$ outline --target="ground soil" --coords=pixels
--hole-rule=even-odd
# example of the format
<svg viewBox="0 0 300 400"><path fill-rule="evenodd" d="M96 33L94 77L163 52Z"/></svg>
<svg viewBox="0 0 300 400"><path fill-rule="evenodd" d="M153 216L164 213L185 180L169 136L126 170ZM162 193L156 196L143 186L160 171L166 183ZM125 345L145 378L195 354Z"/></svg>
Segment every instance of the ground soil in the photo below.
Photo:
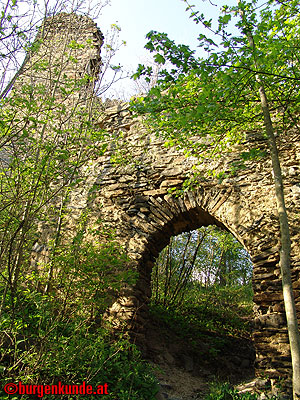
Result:
<svg viewBox="0 0 300 400"><path fill-rule="evenodd" d="M172 329L163 322L150 315L146 328L146 339L142 347L144 356L155 368L155 373L160 383L160 392L156 399L183 400L203 399L209 388L211 381L228 381L235 385L254 378L254 372L255 352L250 338L243 338L226 335L220 335L216 332L204 332L196 339L182 337L179 331Z"/></svg>

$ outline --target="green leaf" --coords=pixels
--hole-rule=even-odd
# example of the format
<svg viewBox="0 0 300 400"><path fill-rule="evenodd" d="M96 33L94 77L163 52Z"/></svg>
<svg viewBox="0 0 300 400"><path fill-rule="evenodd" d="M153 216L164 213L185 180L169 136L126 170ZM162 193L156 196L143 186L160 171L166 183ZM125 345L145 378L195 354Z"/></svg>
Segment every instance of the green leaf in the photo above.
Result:
<svg viewBox="0 0 300 400"><path fill-rule="evenodd" d="M164 57L160 54L156 54L154 57L155 62L157 62L159 64L165 64L166 61Z"/></svg>

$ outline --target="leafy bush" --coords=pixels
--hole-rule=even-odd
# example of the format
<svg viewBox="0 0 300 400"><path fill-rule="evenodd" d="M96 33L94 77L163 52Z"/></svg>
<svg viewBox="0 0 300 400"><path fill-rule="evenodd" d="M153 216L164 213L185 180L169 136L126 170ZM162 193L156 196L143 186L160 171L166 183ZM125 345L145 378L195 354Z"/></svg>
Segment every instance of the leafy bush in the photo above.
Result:
<svg viewBox="0 0 300 400"><path fill-rule="evenodd" d="M236 390L228 383L215 383L211 385L211 389L209 394L207 394L204 400L256 400L259 398L257 394L247 393L239 394L237 390ZM270 400L275 400L277 399L276 395L271 397L266 397Z"/></svg>
<svg viewBox="0 0 300 400"><path fill-rule="evenodd" d="M54 384L60 381L64 384L80 384L84 381L95 387L100 384L108 383L110 399L126 400L131 399L151 399L157 391L156 381L148 364L142 361L139 351L124 337L113 338L108 331L91 323L86 319L76 316L69 315L63 318L55 315L54 299L36 292L32 293L26 292L23 298L25 315L16 315L14 321L6 313L1 321L2 335L1 383L2 387L7 383L20 381L24 384ZM73 399L75 396L62 396L62 399ZM12 399L7 394L3 399ZM22 399L33 398L24 395ZM50 327L47 323L47 319L51 322Z"/></svg>
<svg viewBox="0 0 300 400"><path fill-rule="evenodd" d="M7 383L20 381L24 384L58 384L59 380L63 384L80 384L86 382L94 387L107 382L110 399L127 400L147 400L153 398L157 391L156 381L149 365L143 362L137 349L125 339L109 340L106 333L100 330L90 333L85 328L69 336L53 336L44 348L42 353L37 350L33 352L18 352L23 367L13 370L10 366L2 374L2 387ZM71 395L65 395L60 398L69 400L77 398ZM33 397L24 395L21 399L29 399ZM8 395L0 398L5 399L12 399ZM90 395L91 399L100 397Z"/></svg>
<svg viewBox="0 0 300 400"><path fill-rule="evenodd" d="M215 384L211 386L210 394L206 395L205 400L257 400L257 395L248 393L244 394L238 394L238 392L237 391L233 389L231 385L227 383L224 383L220 384Z"/></svg>
<svg viewBox="0 0 300 400"><path fill-rule="evenodd" d="M241 318L251 315L252 305L251 300L247 302L247 298L249 287L228 287L222 288L215 286L209 288L191 292L184 303L166 307L163 304L151 302L151 312L164 321L171 326L177 325L176 330L180 324L180 331L184 335L198 335L202 332L212 331L221 334L232 334L236 336L248 336L249 329L248 322Z"/></svg>
<svg viewBox="0 0 300 400"><path fill-rule="evenodd" d="M151 400L157 391L156 381L149 365L145 363L136 347L123 335L113 336L108 327L101 324L102 316L113 296L117 295L124 282L132 284L137 276L126 269L127 260L122 250L111 240L102 245L97 242L85 243L78 237L71 245L58 247L53 263L53 274L49 291L45 295L45 284L48 280L41 265L40 271L28 271L19 279L19 283L14 292L2 290L0 294L4 300L3 312L0 321L0 345L2 350L0 360L0 375L2 389L6 383L19 382L30 385L55 384L61 383L66 385L87 383L95 387L107 383L110 399L123 400ZM61 395L62 400L75 400L74 395ZM18 399L32 399L32 396L20 395ZM4 395L0 398L13 400L12 396ZM91 394L89 398L97 398Z"/></svg>

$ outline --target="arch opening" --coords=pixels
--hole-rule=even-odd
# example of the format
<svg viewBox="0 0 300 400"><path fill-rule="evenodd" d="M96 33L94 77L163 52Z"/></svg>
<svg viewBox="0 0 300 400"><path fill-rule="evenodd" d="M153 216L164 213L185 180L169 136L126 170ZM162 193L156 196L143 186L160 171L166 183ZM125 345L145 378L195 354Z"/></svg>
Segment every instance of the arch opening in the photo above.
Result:
<svg viewBox="0 0 300 400"><path fill-rule="evenodd" d="M132 265L138 269L139 278L134 288L128 290L114 307L114 315L128 321L137 341L144 350L146 358L151 358L151 348L146 344L152 341L148 337L156 335L158 329L163 323L156 321L157 330L149 330L149 305L151 297L151 275L155 261L163 249L169 244L171 237L200 228L213 225L233 234L248 252L253 263L253 272L252 285L254 294L253 332L253 338L256 353L255 366L255 374L259 376L268 376L272 385L279 377L288 380L290 376L290 357L282 297L277 237L270 231L262 216L258 217L250 213L240 205L213 188L209 196L204 194L200 191L186 194L182 197L168 196L150 196L143 198L143 208L144 214L139 213L139 218L135 219L135 230L128 243L129 254L132 260ZM231 368L239 371L240 366L236 365ZM222 352L222 348L217 348L217 352ZM159 337L157 342L164 342ZM164 354L161 348L159 353ZM164 337L169 335L166 331Z"/></svg>
<svg viewBox="0 0 300 400"><path fill-rule="evenodd" d="M253 267L248 253L229 231L214 225L208 225L194 230L186 231L170 238L168 245L164 247L154 261L151 276L151 293L145 333L146 337L144 353L147 358L159 367L158 379L162 383L166 395L184 398L194 398L208 389L209 382L217 379L230 381L235 384L254 377L255 350L251 338L250 320L252 319L253 296L251 279Z"/></svg>

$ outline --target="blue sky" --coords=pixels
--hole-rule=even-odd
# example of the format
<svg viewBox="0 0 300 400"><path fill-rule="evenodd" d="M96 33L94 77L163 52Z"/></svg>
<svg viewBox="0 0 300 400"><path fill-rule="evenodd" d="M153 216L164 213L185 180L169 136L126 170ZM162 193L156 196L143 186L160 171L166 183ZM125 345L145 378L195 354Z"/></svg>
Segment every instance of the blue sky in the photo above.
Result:
<svg viewBox="0 0 300 400"><path fill-rule="evenodd" d="M102 14L96 22L104 34L113 22L121 27L120 39L126 41L127 45L119 51L114 60L115 65L119 63L127 69L132 70L136 68L137 64L145 62L145 56L149 53L143 48L146 43L145 35L151 30L155 30L167 33L169 37L179 43L187 44L193 49L197 49L197 37L200 32L201 26L194 23L189 17L189 13L185 12L186 4L181 0L111 0L111 6L107 6L103 9ZM211 0L218 5L212 6L208 0L194 0L193 2L202 13L209 18L216 17L222 4L235 4L236 0L223 1L225 0ZM130 82L125 82L120 86L130 85Z"/></svg>
<svg viewBox="0 0 300 400"><path fill-rule="evenodd" d="M103 15L98 20L99 27L105 27L103 34L111 23L117 23L121 28L121 39L126 40L127 44L126 49L123 49L121 56L129 60L133 60L141 56L143 52L143 48L146 43L145 36L150 30L156 30L168 33L170 37L174 39L178 42L192 44L195 48L197 44L196 38L199 28L196 24L192 23L187 12L184 11L186 7L183 1L179 0L111 0L111 6L107 6L103 11Z"/></svg>

